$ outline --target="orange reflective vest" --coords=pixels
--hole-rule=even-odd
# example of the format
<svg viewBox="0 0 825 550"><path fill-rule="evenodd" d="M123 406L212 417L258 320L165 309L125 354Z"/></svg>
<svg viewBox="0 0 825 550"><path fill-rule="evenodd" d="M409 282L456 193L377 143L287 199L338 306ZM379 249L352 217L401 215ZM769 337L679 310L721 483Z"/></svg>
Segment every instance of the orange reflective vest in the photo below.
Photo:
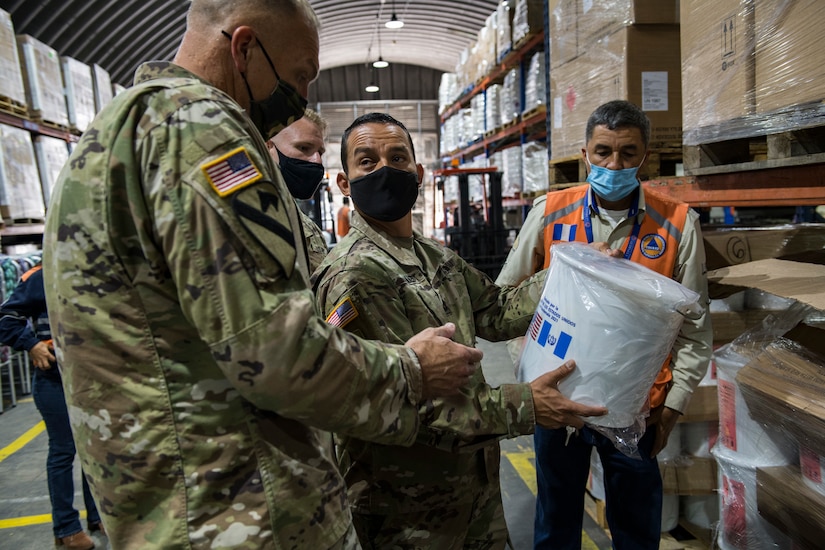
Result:
<svg viewBox="0 0 825 550"><path fill-rule="evenodd" d="M637 235L629 259L668 277L672 277L678 253L678 249L689 208L687 204L645 191L645 213L638 228L632 232ZM544 215L544 238L545 248L544 267L548 268L550 261L549 250L553 243L575 241L588 243L585 221L584 205L592 201L593 195L587 196L591 186L585 185L563 190L548 192ZM668 386L672 378L670 363L672 357L668 356L650 392L650 405L652 409L664 403ZM620 249L625 252L628 245L627 239Z"/></svg>

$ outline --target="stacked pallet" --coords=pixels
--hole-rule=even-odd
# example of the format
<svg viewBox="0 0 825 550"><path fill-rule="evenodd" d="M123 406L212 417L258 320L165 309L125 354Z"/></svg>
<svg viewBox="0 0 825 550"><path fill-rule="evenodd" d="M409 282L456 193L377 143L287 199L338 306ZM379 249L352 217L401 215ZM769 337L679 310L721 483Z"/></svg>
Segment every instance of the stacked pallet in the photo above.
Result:
<svg viewBox="0 0 825 550"><path fill-rule="evenodd" d="M816 0L682 0L681 6L684 119L684 173L695 175L745 168L753 162L771 167L819 161L825 150L825 68L818 60L819 32L825 22L825 14Z"/></svg>

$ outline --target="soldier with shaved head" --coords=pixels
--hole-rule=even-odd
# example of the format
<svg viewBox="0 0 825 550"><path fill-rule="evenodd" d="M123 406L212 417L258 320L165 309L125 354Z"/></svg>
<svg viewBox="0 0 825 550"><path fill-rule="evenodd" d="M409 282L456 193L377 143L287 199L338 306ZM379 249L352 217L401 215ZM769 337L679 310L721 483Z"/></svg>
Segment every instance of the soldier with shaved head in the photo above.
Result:
<svg viewBox="0 0 825 550"><path fill-rule="evenodd" d="M399 346L363 341L319 318L308 282L308 262L297 209L264 141L304 115L309 83L318 75L318 22L307 0L192 0L185 35L173 62L149 62L138 68L134 84L101 111L82 137L60 177L49 210L44 239L44 271L50 320L77 448L113 548L279 548L358 548L344 484L330 455L327 430L384 443L410 445L416 439L421 401L456 393L467 384L482 353L451 341L455 326L428 327Z"/></svg>

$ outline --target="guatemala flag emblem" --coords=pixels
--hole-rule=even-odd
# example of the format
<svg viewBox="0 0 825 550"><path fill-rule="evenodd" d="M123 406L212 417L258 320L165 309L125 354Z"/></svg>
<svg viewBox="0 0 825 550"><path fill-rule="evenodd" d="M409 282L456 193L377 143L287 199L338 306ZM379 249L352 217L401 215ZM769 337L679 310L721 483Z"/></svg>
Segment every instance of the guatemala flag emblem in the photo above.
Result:
<svg viewBox="0 0 825 550"><path fill-rule="evenodd" d="M565 242L575 241L576 236L576 232L577 226L575 225L558 223L559 224L554 224L553 233L553 240L556 241L567 241Z"/></svg>

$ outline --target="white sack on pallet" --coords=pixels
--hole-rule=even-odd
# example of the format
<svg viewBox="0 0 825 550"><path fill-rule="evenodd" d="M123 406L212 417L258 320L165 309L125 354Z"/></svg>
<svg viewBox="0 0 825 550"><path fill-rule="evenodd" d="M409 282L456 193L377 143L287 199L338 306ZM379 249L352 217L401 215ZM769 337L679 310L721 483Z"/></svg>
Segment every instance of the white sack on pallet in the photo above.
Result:
<svg viewBox="0 0 825 550"><path fill-rule="evenodd" d="M607 416L586 419L592 427L623 430L621 439L643 433L648 393L673 344L685 317L698 318L702 312L697 293L641 265L624 259L612 258L582 243L572 242L552 245L550 266L541 300L525 339L518 372L520 381L530 381L572 359L576 361L577 368L559 384L559 390L570 399L590 405L604 406L610 411ZM635 440L630 445L630 454L635 453Z"/></svg>

